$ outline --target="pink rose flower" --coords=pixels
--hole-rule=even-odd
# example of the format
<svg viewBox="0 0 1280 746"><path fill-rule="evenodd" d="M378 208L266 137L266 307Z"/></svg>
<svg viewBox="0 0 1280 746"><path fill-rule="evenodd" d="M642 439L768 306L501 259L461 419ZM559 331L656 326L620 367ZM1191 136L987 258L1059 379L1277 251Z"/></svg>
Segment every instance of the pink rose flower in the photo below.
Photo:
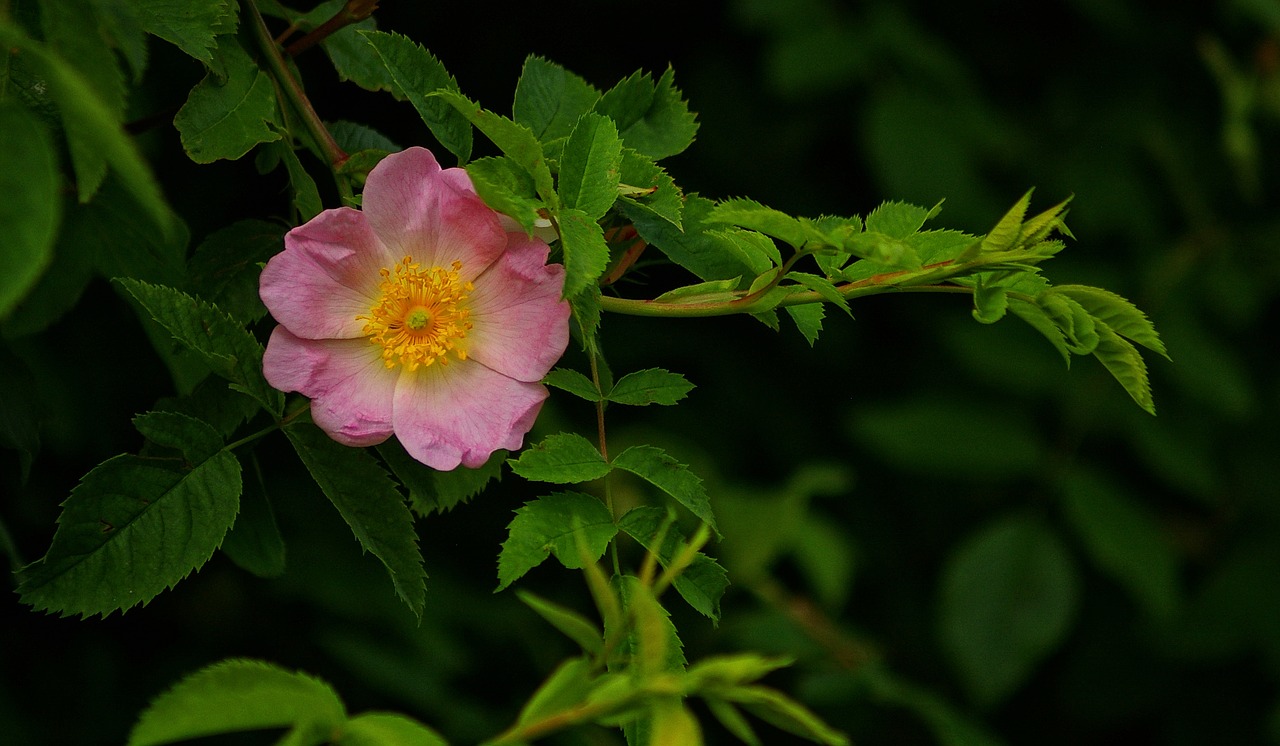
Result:
<svg viewBox="0 0 1280 746"><path fill-rule="evenodd" d="M540 382L567 347L569 306L562 298L564 267L546 264L549 250L545 241L503 228L499 216L478 198L463 168L442 169L428 149L414 148L388 156L369 173L363 194L363 209L329 209L285 235L285 250L268 261L260 280L260 296L277 322L263 356L266 381L282 391L297 391L310 398L313 421L337 441L352 446L374 446L394 434L414 458L438 470L481 466L496 449L519 449L548 393Z"/></svg>

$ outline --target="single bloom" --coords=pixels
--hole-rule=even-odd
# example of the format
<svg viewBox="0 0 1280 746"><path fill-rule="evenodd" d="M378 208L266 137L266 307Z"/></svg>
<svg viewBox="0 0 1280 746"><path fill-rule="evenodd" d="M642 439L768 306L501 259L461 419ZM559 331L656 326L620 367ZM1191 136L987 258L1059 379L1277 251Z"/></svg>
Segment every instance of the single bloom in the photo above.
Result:
<svg viewBox="0 0 1280 746"><path fill-rule="evenodd" d="M564 267L547 263L549 248L542 239L526 235L480 200L463 168L442 169L428 149L412 148L386 157L368 174L360 210L345 207L327 210L285 234L285 250L267 262L260 279L260 296L277 322L264 353L264 374L271 386L310 397L313 421L334 439L349 446L374 446L394 434L414 458L438 470L480 466L498 449L519 449L549 392L539 382L567 349L569 306L562 298Z"/></svg>

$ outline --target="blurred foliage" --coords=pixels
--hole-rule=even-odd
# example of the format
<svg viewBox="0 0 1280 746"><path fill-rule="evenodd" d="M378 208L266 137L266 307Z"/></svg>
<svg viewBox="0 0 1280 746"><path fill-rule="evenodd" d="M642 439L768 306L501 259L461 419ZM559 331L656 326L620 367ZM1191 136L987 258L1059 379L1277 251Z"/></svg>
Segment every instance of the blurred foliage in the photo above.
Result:
<svg viewBox="0 0 1280 746"><path fill-rule="evenodd" d="M743 318L679 321L608 317L603 342L616 369L672 368L699 386L679 407L614 415L614 444L655 443L681 453L705 479L727 540L712 546L731 578L720 627L673 603L688 657L745 648L798 657L796 666L769 677L860 743L1280 743L1280 429L1280 385L1274 331L1280 323L1280 169L1280 7L1270 0L1211 3L1060 0L1048 3L740 0L708 4L704 16L669 1L604 7L582 0L519 13L384 0L378 23L414 38L447 64L471 97L500 109L527 53L543 54L599 84L673 63L701 124L696 145L667 163L687 189L715 197L745 195L794 214L862 214L885 198L944 205L940 224L981 233L1030 185L1047 201L1075 194L1069 221L1077 240L1057 262L1055 279L1111 287L1147 310L1175 361L1151 364L1160 417L1144 415L1092 360L1065 371L1052 349L1022 324L974 325L966 299L881 297L853 303L854 323L833 313L816 348ZM513 510L534 494L516 480L418 526L431 582L419 626L335 514L312 509L318 496L296 463L262 472L287 546L286 572L274 579L250 577L220 555L175 592L122 616L89 621L45 617L10 602L0 612L0 733L15 744L119 743L139 710L180 676L223 656L258 656L330 681L353 711L400 708L459 743L478 741L515 716L530 686L573 650L511 593L493 595L495 559ZM38 286L40 311L67 310L46 332L64 345L33 344L40 316L18 312L6 322L0 354L0 511L19 555L31 560L45 549L62 500L92 465L139 442L129 420L174 386L157 364L129 370L98 361L154 358L146 333L97 266L60 266ZM202 80L202 66L155 42L137 95L120 104L137 122L162 121L140 137L164 192L198 244L237 218L288 215L285 176L259 177L250 161L187 162L171 120L184 101L163 98ZM325 90L327 60L314 53L298 59L327 120L366 120L399 144L429 140L419 119L350 85ZM164 281L183 239L145 227L164 216L135 214L139 237L117 242L154 257L155 281ZM537 567L520 581L539 595L585 612L584 591ZM93 202L65 206L85 232L96 214L120 213L120 185L108 175ZM582 424L588 409L555 395L538 429ZM555 743L615 743L605 731L578 731ZM281 437L257 452L262 463L289 450ZM731 743L729 734L708 725L709 741Z"/></svg>

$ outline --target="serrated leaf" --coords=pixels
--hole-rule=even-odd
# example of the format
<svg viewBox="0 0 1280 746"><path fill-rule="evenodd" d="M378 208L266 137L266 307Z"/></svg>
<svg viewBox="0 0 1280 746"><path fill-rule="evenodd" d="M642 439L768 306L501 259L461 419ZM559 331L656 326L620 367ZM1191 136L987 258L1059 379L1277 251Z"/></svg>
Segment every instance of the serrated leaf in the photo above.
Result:
<svg viewBox="0 0 1280 746"><path fill-rule="evenodd" d="M492 479L501 479L501 467L508 453L504 450L495 451L486 463L478 468L460 468L449 471L439 471L426 466L409 455L397 440L390 439L378 445L377 450L394 475L409 492L409 503L413 511L422 516L445 512L470 499L481 492Z"/></svg>
<svg viewBox="0 0 1280 746"><path fill-rule="evenodd" d="M994 522L970 536L949 558L942 575L939 610L939 638L973 701L988 707L1004 700L1024 682L1038 664L1061 643L1073 622L1079 599L1079 582L1072 558L1056 533L1038 520L1014 516Z"/></svg>
<svg viewBox="0 0 1280 746"><path fill-rule="evenodd" d="M439 90L432 95L454 107L466 119L494 143L509 158L528 173L532 177L538 196L552 209L558 208L558 197L555 191L554 182L541 144L527 127L495 113L484 109L464 96L451 90Z"/></svg>
<svg viewBox="0 0 1280 746"><path fill-rule="evenodd" d="M1023 220L1030 202L1032 191L1028 191L1021 198L1000 220L982 240L980 251L985 252L1003 251L1013 249L1017 244L1022 234Z"/></svg>
<svg viewBox="0 0 1280 746"><path fill-rule="evenodd" d="M582 78L558 65L531 54L525 61L516 88L512 115L516 122L525 126L540 140L545 141L568 136L581 116L590 111L600 97L600 93Z"/></svg>
<svg viewBox="0 0 1280 746"><path fill-rule="evenodd" d="M567 208L560 211L558 216L562 248L564 252L565 278L564 297L573 297L598 279L608 267L609 250L600 225L588 215L577 209Z"/></svg>
<svg viewBox="0 0 1280 746"><path fill-rule="evenodd" d="M825 310L822 304L816 303L804 304L783 307L811 347L815 344L822 329L822 322L825 317Z"/></svg>
<svg viewBox="0 0 1280 746"><path fill-rule="evenodd" d="M618 522L618 527L656 556L664 568L669 567L685 547L686 540L671 520L667 511L657 507L641 506L628 511ZM714 560L699 551L681 574L674 578L672 585L691 607L714 621L718 621L720 600L729 583L726 571Z"/></svg>
<svg viewBox="0 0 1280 746"><path fill-rule="evenodd" d="M611 469L597 448L582 436L574 433L562 433L549 436L537 444L526 448L517 459L508 462L515 474L529 480L561 484L588 482L605 476Z"/></svg>
<svg viewBox="0 0 1280 746"><path fill-rule="evenodd" d="M558 191L563 205L569 208L576 208L593 220L601 218L617 199L620 175L622 143L612 120L598 114L586 113L579 119L566 142L560 164Z"/></svg>
<svg viewBox="0 0 1280 746"><path fill-rule="evenodd" d="M1035 216L1025 221L1021 228L1021 243L1026 246L1033 245L1044 240L1056 229L1068 236L1072 235L1063 221L1066 214L1066 208L1073 198L1069 198Z"/></svg>
<svg viewBox="0 0 1280 746"><path fill-rule="evenodd" d="M681 375L657 368L642 370L627 374L617 381L607 396L607 400L621 404L641 406L650 404L673 405L685 397L695 387Z"/></svg>
<svg viewBox="0 0 1280 746"><path fill-rule="evenodd" d="M189 55L207 64L211 64L213 60L213 51L218 45L215 35L233 30L231 26L235 19L236 4L230 0L135 0L134 4L141 24L145 31L173 44Z"/></svg>
<svg viewBox="0 0 1280 746"><path fill-rule="evenodd" d="M521 601L546 621L579 645L585 653L597 657L603 654L604 650L602 632L599 627L577 612L523 590L517 590L516 594Z"/></svg>
<svg viewBox="0 0 1280 746"><path fill-rule="evenodd" d="M665 220L678 229L682 226L684 206L683 193L670 176L650 158L630 148L623 147L620 171L620 192L622 187L643 190L637 194L622 194L622 200L642 207L653 215Z"/></svg>
<svg viewBox="0 0 1280 746"><path fill-rule="evenodd" d="M618 621L620 626L612 626L606 618L605 638L612 643L605 646L611 653L608 663L610 672L635 668L642 676L683 670L687 663L680 638L668 612L657 601L650 590L636 577L629 575L617 575L611 580L625 613Z"/></svg>
<svg viewBox="0 0 1280 746"><path fill-rule="evenodd" d="M622 81L601 96L593 110L614 120L626 145L656 160L680 153L693 142L698 126L695 115L691 113L679 90L674 87L674 73L669 67L655 84L649 74L638 71Z"/></svg>
<svg viewBox="0 0 1280 746"><path fill-rule="evenodd" d="M849 309L847 300L829 279L808 273L796 272L789 272L784 279L790 279L815 292L825 300L839 308L852 318L852 314Z"/></svg>
<svg viewBox="0 0 1280 746"><path fill-rule="evenodd" d="M1152 618L1167 619L1178 607L1179 571L1177 555L1170 539L1161 528L1156 517L1134 495L1126 494L1114 483L1100 474L1074 471L1061 481L1063 510L1094 564L1103 572L1122 584Z"/></svg>
<svg viewBox="0 0 1280 746"><path fill-rule="evenodd" d="M894 239L904 240L916 233L936 211L931 211L919 206L902 202L884 202L869 213L865 220L865 231L879 233Z"/></svg>
<svg viewBox="0 0 1280 746"><path fill-rule="evenodd" d="M189 469L172 469L126 454L107 460L86 475L64 503L57 532L45 557L23 570L18 591L23 601L38 609L85 616L128 610L157 596L206 563L234 521L238 509L241 486L239 464L229 452L221 451Z"/></svg>
<svg viewBox="0 0 1280 746"><path fill-rule="evenodd" d="M663 491L688 509L698 518L709 525L719 536L711 506L701 479L661 449L654 446L638 445L627 449L613 459L613 466L635 474Z"/></svg>
<svg viewBox="0 0 1280 746"><path fill-rule="evenodd" d="M1076 354L1089 354L1097 348L1100 338L1100 330L1094 319L1082 305L1069 296L1060 293L1054 288L1040 294L1036 299L1038 304L1049 318L1061 330L1065 344L1070 351Z"/></svg>
<svg viewBox="0 0 1280 746"><path fill-rule="evenodd" d="M283 409L283 395L268 385L262 374L262 347L253 336L216 307L174 289L130 279L117 279L116 283L137 300L139 304L179 342L196 353L219 375L239 386L269 411L278 414Z"/></svg>
<svg viewBox="0 0 1280 746"><path fill-rule="evenodd" d="M53 261L53 249L60 218L62 201L58 196L59 181L51 137L39 120L23 108L7 102L0 102L0 133L6 144L0 151L0 192L7 196L0 202L0 225L5 226L5 249L0 254L0 319L5 318L33 287Z"/></svg>
<svg viewBox="0 0 1280 746"><path fill-rule="evenodd" d="M194 162L205 164L221 159L237 160L259 143L279 140L281 136L275 89L270 76L255 63L233 38L225 38L215 52L226 74L218 75L211 71L191 91L185 103L173 120L187 154Z"/></svg>
<svg viewBox="0 0 1280 746"><path fill-rule="evenodd" d="M595 383L578 371L562 368L558 368L549 372L543 380L544 384L563 390L591 402L601 401L601 395Z"/></svg>
<svg viewBox="0 0 1280 746"><path fill-rule="evenodd" d="M649 744L680 744L684 746L702 746L703 740L700 726L696 718L678 697L661 697L651 703L649 709Z"/></svg>
<svg viewBox="0 0 1280 746"><path fill-rule="evenodd" d="M477 159L468 164L466 168L478 195L489 207L514 219L528 234L532 234L540 217L539 210L544 204L534 196L535 189L532 177L509 158L503 156Z"/></svg>
<svg viewBox="0 0 1280 746"><path fill-rule="evenodd" d="M707 218L712 221L725 223L757 231L781 240L798 250L812 239L821 237L796 218L748 199L738 198L723 201L716 205Z"/></svg>
<svg viewBox="0 0 1280 746"><path fill-rule="evenodd" d="M185 458L192 463L197 463L207 460L223 448L223 439L211 425L188 415L169 411L152 411L133 417L133 424L138 431L153 443L182 452Z"/></svg>
<svg viewBox="0 0 1280 746"><path fill-rule="evenodd" d="M1140 354L1132 344L1117 334L1100 321L1095 326L1099 341L1092 353L1122 386L1135 402L1145 411L1152 415L1156 413L1146 365Z"/></svg>
<svg viewBox="0 0 1280 746"><path fill-rule="evenodd" d="M528 503L516 511L516 516L508 526L509 536L502 546L498 561L499 590L505 588L553 554L568 569L581 569L585 561L597 561L618 530L608 509L598 498L575 492L552 493Z"/></svg>
<svg viewBox="0 0 1280 746"><path fill-rule="evenodd" d="M735 257L755 275L759 275L781 264L782 258L777 246L771 238L759 232L737 228L708 231L708 233L721 241L722 249L730 253Z"/></svg>
<svg viewBox="0 0 1280 746"><path fill-rule="evenodd" d="M293 731L336 732L346 720L345 708L335 691L322 680L259 661L234 659L220 662L188 676L151 702L131 731L127 746L156 746L208 736L271 728L287 728Z"/></svg>
<svg viewBox="0 0 1280 746"><path fill-rule="evenodd" d="M1053 290L1072 299L1081 305L1090 315L1103 323L1116 333L1150 349L1167 358L1168 353L1153 324L1144 313L1128 300L1117 294L1101 288L1078 285L1058 285Z"/></svg>
<svg viewBox="0 0 1280 746"><path fill-rule="evenodd" d="M920 258L909 240L896 238L876 231L868 231L851 237L844 247L854 255L870 261L877 265L873 273L881 272L887 269L913 269L921 266ZM860 262L849 266L844 273L845 279L851 280L862 279L858 272L865 271Z"/></svg>
<svg viewBox="0 0 1280 746"><path fill-rule="evenodd" d="M398 97L408 100L439 142L464 164L470 157L472 146L472 133L463 116L445 100L434 98L431 93L441 91L457 92L458 88L456 81L445 69L438 59L420 45L402 35L372 30L362 30L357 33L363 37L385 69L388 78L381 80L356 80L357 84L374 90L385 87Z"/></svg>
<svg viewBox="0 0 1280 746"><path fill-rule="evenodd" d="M370 712L351 717L342 727L340 734L334 742L336 746L449 746L444 738L432 729L407 716L396 713Z"/></svg>
<svg viewBox="0 0 1280 746"><path fill-rule="evenodd" d="M1070 366L1071 354L1062 331L1049 315L1037 304L1014 299L1009 299L1009 310L1039 332L1050 341L1062 357L1066 365Z"/></svg>
<svg viewBox="0 0 1280 746"><path fill-rule="evenodd" d="M640 236L647 242L658 249L672 261L688 270L704 281L725 280L749 274L753 276L760 273L753 271L737 257L731 247L726 246L727 239L715 233L725 227L708 219L714 203L695 194L686 195L682 230L661 215L643 204L624 201L619 203L624 214L632 221Z"/></svg>
<svg viewBox="0 0 1280 746"><path fill-rule="evenodd" d="M295 150L286 142L281 141L263 146L259 153L272 153L285 166L293 196L292 205L298 211L299 222L309 221L324 209L315 181L303 166Z"/></svg>
<svg viewBox="0 0 1280 746"><path fill-rule="evenodd" d="M387 569L397 594L420 620L425 606L425 573L412 515L388 475L365 450L344 446L332 440L321 429L309 424L296 424L285 429L285 433L309 472L352 530L364 550L373 554Z"/></svg>

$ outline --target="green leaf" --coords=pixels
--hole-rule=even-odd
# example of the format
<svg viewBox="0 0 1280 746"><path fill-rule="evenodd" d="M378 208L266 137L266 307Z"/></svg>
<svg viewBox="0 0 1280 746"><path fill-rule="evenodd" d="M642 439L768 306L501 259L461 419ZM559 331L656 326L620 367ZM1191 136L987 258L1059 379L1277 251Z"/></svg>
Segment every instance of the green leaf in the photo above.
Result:
<svg viewBox="0 0 1280 746"><path fill-rule="evenodd" d="M591 622L577 612L523 590L516 590L518 598L546 621L579 645L585 653L597 657L603 654L604 650L602 636L602 632L597 625Z"/></svg>
<svg viewBox="0 0 1280 746"><path fill-rule="evenodd" d="M647 445L640 445L629 448L613 459L613 466L635 474L669 495L692 512L698 518L709 525L719 536L711 506L701 479L660 448Z"/></svg>
<svg viewBox="0 0 1280 746"><path fill-rule="evenodd" d="M574 433L562 433L549 436L539 443L524 450L519 458L508 462L515 474L529 480L562 484L586 482L603 477L611 471L611 466L606 462L598 449L582 436Z"/></svg>
<svg viewBox="0 0 1280 746"><path fill-rule="evenodd" d="M58 195L59 180L51 137L39 120L25 109L8 102L0 101L0 135L6 144L0 151L0 192L7 196L0 202L0 225L5 226L5 249L0 252L0 319L5 318L32 288L53 261L53 249L59 223L62 202Z"/></svg>
<svg viewBox="0 0 1280 746"><path fill-rule="evenodd" d="M140 22L147 33L157 36L173 44L189 55L207 64L213 63L213 50L219 45L215 35L233 30L237 5L230 0L135 0L134 4Z"/></svg>
<svg viewBox="0 0 1280 746"><path fill-rule="evenodd" d="M872 262L876 268L868 274L873 274L892 269L913 269L922 265L911 240L901 239L874 231L869 231L851 236L844 247L854 255ZM862 279L861 273L867 273L861 261L846 268L844 278L850 280Z"/></svg>
<svg viewBox="0 0 1280 746"><path fill-rule="evenodd" d="M973 297L974 305L972 312L973 317L981 323L992 324L1002 319L1008 310L1009 302L1006 289L1000 285L987 283L980 277L974 286L974 293Z"/></svg>
<svg viewBox="0 0 1280 746"><path fill-rule="evenodd" d="M665 220L678 230L681 226L684 207L684 195L671 177L650 158L630 148L623 147L619 188L623 202L641 207L652 215ZM641 190L632 192L626 190Z"/></svg>
<svg viewBox="0 0 1280 746"><path fill-rule="evenodd" d="M417 43L401 35L373 30L359 31L385 69L387 78L359 79L356 83L371 90L387 89L398 98L407 99L439 142L463 163L469 159L472 148L472 133L464 118L447 101L431 97L433 92L443 91L458 92L458 85L437 58Z"/></svg>
<svg viewBox="0 0 1280 746"><path fill-rule="evenodd" d="M210 233L195 249L188 263L191 287L194 293L220 308L242 325L255 322L266 316L266 309L258 295L258 287L261 265L283 249L283 238L285 227L277 223L260 220L242 220Z"/></svg>
<svg viewBox="0 0 1280 746"><path fill-rule="evenodd" d="M674 88L674 73L669 67L655 84L648 73L636 72L605 93L595 105L595 111L611 118L617 123L619 133L627 146L657 160L682 152L692 143L698 127L695 115L690 112L679 90Z"/></svg>
<svg viewBox="0 0 1280 746"><path fill-rule="evenodd" d="M373 554L386 567L398 595L420 620L425 606L425 574L412 515L388 475L365 450L344 446L332 440L316 426L303 423L287 427L284 431L309 472L352 530L364 550Z"/></svg>
<svg viewBox="0 0 1280 746"><path fill-rule="evenodd" d="M1146 365L1140 354L1132 344L1117 334L1104 324L1100 322L1095 326L1099 341L1092 353L1122 386L1135 402L1145 411L1152 415L1156 413Z"/></svg>
<svg viewBox="0 0 1280 746"><path fill-rule="evenodd" d="M845 746L850 743L848 738L825 723L816 715L799 703L779 691L759 685L750 685L727 688L717 693L722 699L735 703L757 717L780 729L811 741L829 746Z"/></svg>
<svg viewBox="0 0 1280 746"><path fill-rule="evenodd" d="M338 746L448 746L447 742L434 730L407 716L395 713L370 712L361 714L350 719L342 726L340 734L334 742Z"/></svg>
<svg viewBox="0 0 1280 746"><path fill-rule="evenodd" d="M852 314L849 309L847 300L829 279L808 273L796 272L789 272L784 278L793 280L815 292L825 300L839 308L852 318Z"/></svg>
<svg viewBox="0 0 1280 746"><path fill-rule="evenodd" d="M716 205L707 218L712 221L725 223L749 229L780 239L794 248L799 249L814 238L819 238L818 234L796 218L748 199L738 198L723 201Z"/></svg>
<svg viewBox="0 0 1280 746"><path fill-rule="evenodd" d="M521 711L516 722L518 726L540 721L572 709L586 701L598 681L592 670L592 662L584 658L574 658L562 662L535 691Z"/></svg>
<svg viewBox="0 0 1280 746"><path fill-rule="evenodd" d="M277 157L285 166L293 193L292 204L298 213L299 222L306 222L322 211L324 207L314 180L303 166L297 152L286 142L281 141L264 146L259 153L269 153Z"/></svg>
<svg viewBox="0 0 1280 746"><path fill-rule="evenodd" d="M569 136L560 162L559 181L559 195L564 206L578 209L591 220L597 220L607 212L617 198L622 154L622 144L615 125L610 119L597 114L587 113L579 120Z"/></svg>
<svg viewBox="0 0 1280 746"><path fill-rule="evenodd" d="M664 568L669 568L686 546L685 538L674 524L668 511L657 507L641 506L628 511L618 522L618 527L637 541L648 551L654 554ZM718 621L720 600L729 583L725 569L702 552L698 552L684 570L673 580L673 586L691 607L714 621Z"/></svg>
<svg viewBox="0 0 1280 746"><path fill-rule="evenodd" d="M597 280L608 268L609 250L600 225L588 215L577 209L567 208L560 211L558 217L566 274L564 292L564 297L572 297Z"/></svg>
<svg viewBox="0 0 1280 746"><path fill-rule="evenodd" d="M1079 602L1079 582L1072 558L1056 533L1038 520L1012 516L989 525L969 537L948 559L941 583L939 615L939 639L974 702L986 707L1002 702L1022 684L1040 662L1062 642L1069 630Z"/></svg>
<svg viewBox="0 0 1280 746"><path fill-rule="evenodd" d="M24 60L47 82L49 95L58 107L74 165L78 163L86 172L78 194L82 202L89 201L102 181L95 163L104 160L120 178L134 200L149 214L166 238L173 238L177 229L176 220L165 201L155 179L134 143L126 134L119 119L86 79L68 63L20 33L12 26L0 22L0 43L23 53Z"/></svg>
<svg viewBox="0 0 1280 746"><path fill-rule="evenodd" d="M286 568L286 548L278 527L255 456L251 452L241 457L250 459L250 475L240 500L240 512L233 527L226 536L220 549L239 567L259 577L271 579L282 576Z"/></svg>
<svg viewBox="0 0 1280 746"><path fill-rule="evenodd" d="M532 177L538 195L552 210L559 207L553 179L540 142L527 127L495 113L484 109L474 102L452 90L438 90L432 95L452 106L496 145L508 157Z"/></svg>
<svg viewBox="0 0 1280 746"><path fill-rule="evenodd" d="M731 704L723 700L713 697L705 697L704 701L714 717L732 734L741 741L749 746L762 746L762 743L744 716Z"/></svg>
<svg viewBox="0 0 1280 746"><path fill-rule="evenodd" d="M612 672L635 668L642 676L670 672L683 671L687 663L680 638L668 612L657 601L650 590L636 577L629 575L617 575L612 578L612 584L623 607L628 613L621 615L613 624L607 617L605 626L606 648L611 651L607 668Z"/></svg>
<svg viewBox="0 0 1280 746"><path fill-rule="evenodd" d="M741 277L735 277L730 279L709 281L681 287L665 292L655 298L655 302L666 302L701 303L733 300L741 296L735 289L740 285Z"/></svg>
<svg viewBox="0 0 1280 746"><path fill-rule="evenodd" d="M1030 202L1032 191L1028 191L1001 219L981 241L980 251L989 252L1010 250L1016 247L1022 235L1023 220Z"/></svg>
<svg viewBox="0 0 1280 746"><path fill-rule="evenodd" d="M1159 619L1169 618L1179 606L1179 573L1178 560L1171 540L1161 528L1156 517L1137 499L1100 474L1085 472L1074 472L1061 482L1064 513L1073 526L1094 564L1125 587L1150 616Z"/></svg>
<svg viewBox="0 0 1280 746"><path fill-rule="evenodd" d="M715 204L693 193L686 197L683 215L683 229L643 204L623 201L619 203L624 214L632 221L640 236L647 242L658 249L672 261L688 270L704 281L726 280L759 274L741 260L733 247L727 245L728 239L718 233L723 229L723 224L710 221L709 216Z"/></svg>
<svg viewBox="0 0 1280 746"><path fill-rule="evenodd" d="M1067 345L1063 332L1041 306L1016 299L1009 299L1009 310L1023 320L1049 340L1058 351L1066 364L1070 366L1071 352Z"/></svg>
<svg viewBox="0 0 1280 746"><path fill-rule="evenodd" d="M117 279L116 283L123 288L159 323L179 342L199 355L216 373L232 382L274 414L279 414L283 407L283 395L269 386L263 377L261 367L263 351L256 339L218 308L174 289L130 279Z"/></svg>
<svg viewBox="0 0 1280 746"><path fill-rule="evenodd" d="M101 98L113 121L120 122L125 112L125 94L124 79L118 60L103 33L98 14L92 4L83 0L61 0L41 4L41 20L44 31L44 38L50 49L75 70ZM107 164L101 152L72 145L72 165L75 172L77 188L85 199L96 192L107 172Z"/></svg>
<svg viewBox="0 0 1280 746"><path fill-rule="evenodd" d="M157 596L206 563L234 521L238 508L241 483L238 461L229 452L219 451L207 460L184 469L165 468L153 460L123 455L108 460L88 473L63 504L57 532L45 557L22 571L18 591L23 601L38 609L85 616L128 610Z"/></svg>
<svg viewBox="0 0 1280 746"><path fill-rule="evenodd" d="M181 413L168 411L152 411L133 417L133 423L136 429L149 440L158 445L180 451L189 462L198 463L207 460L223 448L223 439L212 426L196 418Z"/></svg>
<svg viewBox="0 0 1280 746"><path fill-rule="evenodd" d="M208 736L271 728L287 728L294 732L333 733L341 727L346 719L345 708L334 690L326 683L313 677L254 660L234 659L220 662L188 676L151 702L131 731L127 746L156 746Z"/></svg>
<svg viewBox="0 0 1280 746"><path fill-rule="evenodd" d="M498 562L499 591L503 589L541 563L552 554L568 569L581 569L586 562L597 562L618 530L609 511L598 498L575 492L551 493L528 503L515 512L516 516L509 525L509 538L503 543Z"/></svg>
<svg viewBox="0 0 1280 746"><path fill-rule="evenodd" d="M1040 294L1036 299L1038 303L1050 320L1061 330L1064 342L1069 351L1076 354L1088 354L1094 351L1099 344L1100 332L1094 319L1082 305L1069 296L1060 293L1054 288Z"/></svg>
<svg viewBox="0 0 1280 746"><path fill-rule="evenodd" d="M543 380L544 384L563 390L591 402L601 401L601 395L595 383L584 375L574 370L563 368L558 368L549 372Z"/></svg>
<svg viewBox="0 0 1280 746"><path fill-rule="evenodd" d="M185 103L173 120L187 154L194 162L205 164L221 159L237 160L259 143L276 141L281 138L279 113L277 108L275 87L268 73L262 70L232 38L224 38L215 52L226 74L220 75L211 70L191 91Z"/></svg>
<svg viewBox="0 0 1280 746"><path fill-rule="evenodd" d="M410 456L396 439L390 439L378 445L377 450L394 475L409 491L409 503L413 510L421 516L446 512L460 504L468 501L483 490L492 479L501 479L501 468L506 459L507 452L503 450L496 451L485 464L477 468L459 468L448 471L433 470Z"/></svg>
<svg viewBox="0 0 1280 746"><path fill-rule="evenodd" d="M581 116L590 111L600 97L600 93L580 77L545 59L531 55L525 60L515 93L513 116L516 122L529 128L536 138L544 142L569 135Z"/></svg>
<svg viewBox="0 0 1280 746"><path fill-rule="evenodd" d="M783 263L781 254L774 240L768 236L753 230L730 228L731 229L708 231L709 234L721 240L722 250L731 253L745 266L749 267L752 274L759 275Z"/></svg>
<svg viewBox="0 0 1280 746"><path fill-rule="evenodd" d="M884 202L867 215L865 222L865 231L879 233L894 239L904 240L916 233L926 222L938 212L940 205L930 210L919 206L901 202Z"/></svg>
<svg viewBox="0 0 1280 746"><path fill-rule="evenodd" d="M466 168L478 195L489 207L514 219L528 234L532 233L540 216L539 211L543 206L542 202L534 196L535 190L532 177L510 158L504 156L478 159L468 164Z"/></svg>
<svg viewBox="0 0 1280 746"><path fill-rule="evenodd" d="M661 369L655 368L629 373L617 381L607 396L607 400L620 404L642 406L650 404L673 405L685 397L694 387L682 375Z"/></svg>
<svg viewBox="0 0 1280 746"><path fill-rule="evenodd" d="M783 308L792 319L799 330L811 347L815 344L822 329L822 322L825 317L825 310L823 305L819 303L811 303L809 304L787 306Z"/></svg>
<svg viewBox="0 0 1280 746"><path fill-rule="evenodd" d="M1105 289L1079 285L1060 285L1053 288L1055 292L1066 296L1077 302L1094 318L1107 326L1116 333L1150 349L1167 358L1168 353L1153 324L1141 310L1121 296Z"/></svg>

